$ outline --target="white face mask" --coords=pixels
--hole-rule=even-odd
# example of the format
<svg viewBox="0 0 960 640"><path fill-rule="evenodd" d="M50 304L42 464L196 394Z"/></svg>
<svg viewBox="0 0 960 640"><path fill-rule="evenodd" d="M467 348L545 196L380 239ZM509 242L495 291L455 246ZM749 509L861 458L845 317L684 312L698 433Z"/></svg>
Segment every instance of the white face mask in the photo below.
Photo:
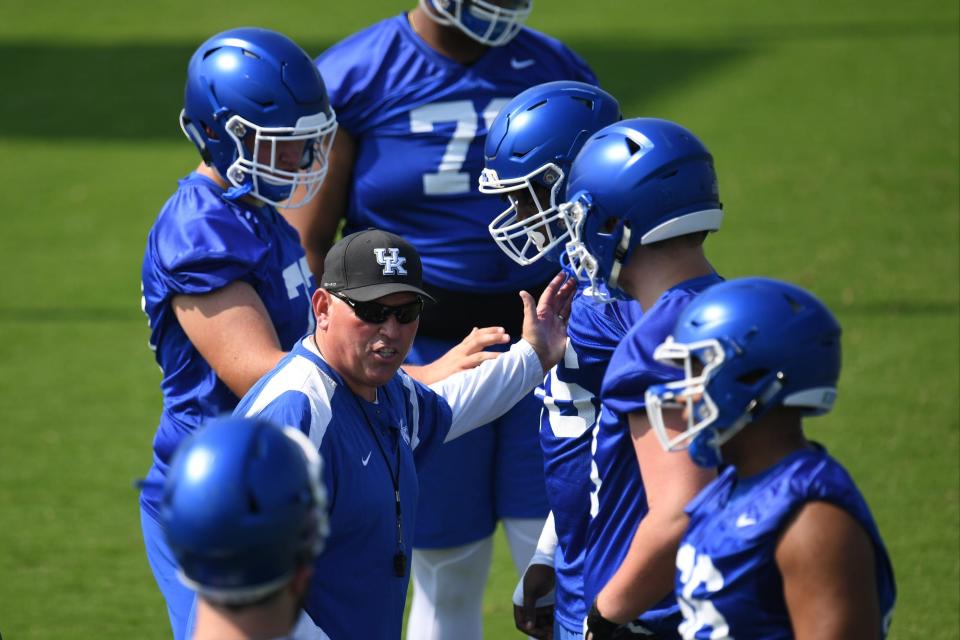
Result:
<svg viewBox="0 0 960 640"><path fill-rule="evenodd" d="M439 24L456 27L471 38L482 44L493 47L505 45L513 39L522 28L532 9L533 0L525 0L515 3L518 8L507 8L486 0L420 0L420 4L428 16Z"/></svg>
<svg viewBox="0 0 960 640"><path fill-rule="evenodd" d="M480 193L506 196L511 204L489 224L488 230L503 252L522 267L534 263L565 243L569 235L557 206L557 200L564 178L564 172L555 164L549 163L522 177L501 180L495 170L484 168L479 181ZM520 198L521 194L532 201L535 212L522 219ZM550 186L549 202L542 202L534 185L545 184Z"/></svg>
<svg viewBox="0 0 960 640"><path fill-rule="evenodd" d="M300 118L294 127L260 127L236 115L227 120L226 130L237 146L238 158L228 169L225 178L235 186L240 186L249 178L251 195L264 202L282 208L297 207L307 203L318 192L327 172L329 154L337 128L336 118L331 109L330 113L320 113ZM281 145L303 142L301 162L307 165L294 170L279 167ZM244 141L252 131L254 135L252 149L248 149Z"/></svg>
<svg viewBox="0 0 960 640"><path fill-rule="evenodd" d="M719 415L718 407L705 388L713 371L723 363L726 355L722 346L716 339L689 344L680 344L669 337L654 351L654 358L659 362L683 369L684 377L678 381L650 386L645 395L646 412L652 427L662 447L667 451L676 451L685 449L697 434L715 422ZM686 430L671 438L662 415L664 409L685 410ZM694 359L700 370L698 374L694 370Z"/></svg>

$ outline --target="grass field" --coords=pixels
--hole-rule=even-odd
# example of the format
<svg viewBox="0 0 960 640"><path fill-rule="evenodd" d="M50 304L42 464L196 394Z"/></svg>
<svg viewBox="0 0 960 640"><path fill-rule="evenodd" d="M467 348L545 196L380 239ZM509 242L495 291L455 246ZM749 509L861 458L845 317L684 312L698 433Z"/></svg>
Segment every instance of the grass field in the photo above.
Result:
<svg viewBox="0 0 960 640"><path fill-rule="evenodd" d="M848 465L873 508L896 567L899 591L892 638L947 639L960 637L960 475L958 471L960 332L960 215L958 165L960 51L956 1L853 0L669 2L540 0L530 23L567 41L590 62L629 115L657 115L681 122L699 134L715 154L727 219L708 247L716 266L726 277L761 274L790 279L816 292L836 311L844 327L844 370L838 407L830 416L811 422L808 430ZM380 0L199 3L177 0L84 3L66 0L0 0L0 183L5 201L0 231L0 403L5 407L0 436L0 632L7 640L43 638L165 638L166 611L142 553L134 479L146 473L160 402L159 373L147 348L147 325L139 310L139 269L146 233L162 203L197 159L176 125L187 58L204 37L228 27L252 24L280 29L315 54L355 29L414 4L412 0ZM513 638L509 598L515 580L501 539L485 606L489 638Z"/></svg>

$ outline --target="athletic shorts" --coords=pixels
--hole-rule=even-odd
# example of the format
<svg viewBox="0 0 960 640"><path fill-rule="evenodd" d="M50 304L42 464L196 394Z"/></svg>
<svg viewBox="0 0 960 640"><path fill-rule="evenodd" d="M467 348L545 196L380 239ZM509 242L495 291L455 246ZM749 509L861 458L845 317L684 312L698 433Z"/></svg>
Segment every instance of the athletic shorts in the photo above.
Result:
<svg viewBox="0 0 960 640"><path fill-rule="evenodd" d="M169 618L174 640L186 640L193 635L188 632L188 623L194 603L195 593L180 582L177 575L178 565L166 541L161 524L141 505L141 523L147 558L156 581L167 604Z"/></svg>

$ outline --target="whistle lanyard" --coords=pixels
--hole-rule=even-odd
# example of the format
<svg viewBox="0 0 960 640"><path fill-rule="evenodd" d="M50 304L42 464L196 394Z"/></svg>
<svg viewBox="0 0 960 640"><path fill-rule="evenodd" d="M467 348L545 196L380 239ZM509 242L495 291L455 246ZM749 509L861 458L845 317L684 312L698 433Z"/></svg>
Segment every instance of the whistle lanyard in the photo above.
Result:
<svg viewBox="0 0 960 640"><path fill-rule="evenodd" d="M393 486L395 501L397 550L393 557L393 572L396 577L403 578L406 574L406 558L403 540L401 500L400 491L400 471L401 463L399 438L397 439L396 456L396 472L392 467L388 457L374 426L361 403L360 399L351 392L375 442L387 468Z"/></svg>

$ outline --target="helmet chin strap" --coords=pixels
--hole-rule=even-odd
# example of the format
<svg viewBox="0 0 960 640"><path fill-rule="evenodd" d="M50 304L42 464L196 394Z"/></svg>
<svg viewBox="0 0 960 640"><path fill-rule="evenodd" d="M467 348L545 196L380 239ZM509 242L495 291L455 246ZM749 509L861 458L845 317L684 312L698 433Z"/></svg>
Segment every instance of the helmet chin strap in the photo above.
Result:
<svg viewBox="0 0 960 640"><path fill-rule="evenodd" d="M234 201L238 200L248 195L252 190L252 185L249 181L240 186L232 186L226 191L224 193L222 197L227 200Z"/></svg>
<svg viewBox="0 0 960 640"><path fill-rule="evenodd" d="M744 412L731 427L718 435L717 441L718 445L722 445L731 439L748 424L756 419L762 411L766 409L767 403L783 389L785 382L785 377L782 372L778 372L775 379L755 398L750 402Z"/></svg>

